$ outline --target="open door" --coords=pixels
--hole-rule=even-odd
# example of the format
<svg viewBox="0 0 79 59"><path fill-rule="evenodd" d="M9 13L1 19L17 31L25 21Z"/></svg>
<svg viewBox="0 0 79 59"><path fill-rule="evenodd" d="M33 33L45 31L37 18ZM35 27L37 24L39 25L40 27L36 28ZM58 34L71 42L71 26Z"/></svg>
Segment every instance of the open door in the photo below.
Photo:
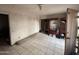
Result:
<svg viewBox="0 0 79 59"><path fill-rule="evenodd" d="M76 10L68 8L67 11L67 26L66 33L65 46L65 55L70 55L75 53L76 44L76 40L77 28L77 19L76 21L77 11Z"/></svg>
<svg viewBox="0 0 79 59"><path fill-rule="evenodd" d="M3 45L1 46L9 44L10 46L10 39L9 26L9 19L7 14L0 14L0 45Z"/></svg>

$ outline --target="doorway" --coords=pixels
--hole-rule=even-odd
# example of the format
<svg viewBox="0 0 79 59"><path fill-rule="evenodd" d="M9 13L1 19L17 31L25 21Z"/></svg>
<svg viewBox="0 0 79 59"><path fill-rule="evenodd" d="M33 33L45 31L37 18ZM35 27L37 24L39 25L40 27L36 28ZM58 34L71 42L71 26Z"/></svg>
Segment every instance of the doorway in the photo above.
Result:
<svg viewBox="0 0 79 59"><path fill-rule="evenodd" d="M9 31L10 33L9 28L9 18L7 14L0 14L0 45L4 45L8 44L9 46L10 42L10 36Z"/></svg>

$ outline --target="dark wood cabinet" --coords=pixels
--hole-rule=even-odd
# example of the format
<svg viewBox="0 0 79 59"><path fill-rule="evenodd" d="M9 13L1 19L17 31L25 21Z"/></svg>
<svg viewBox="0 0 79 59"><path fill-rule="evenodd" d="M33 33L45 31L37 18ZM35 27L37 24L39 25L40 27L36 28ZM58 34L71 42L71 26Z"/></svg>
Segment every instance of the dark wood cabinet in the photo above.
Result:
<svg viewBox="0 0 79 59"><path fill-rule="evenodd" d="M40 31L44 33L48 34L48 32L49 22L46 18L45 20L41 20L41 30Z"/></svg>

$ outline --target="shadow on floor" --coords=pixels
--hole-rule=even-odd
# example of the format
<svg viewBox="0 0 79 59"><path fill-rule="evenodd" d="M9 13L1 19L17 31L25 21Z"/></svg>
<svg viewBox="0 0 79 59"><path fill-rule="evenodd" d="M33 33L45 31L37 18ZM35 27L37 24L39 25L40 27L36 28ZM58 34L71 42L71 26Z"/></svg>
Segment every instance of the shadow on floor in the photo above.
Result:
<svg viewBox="0 0 79 59"><path fill-rule="evenodd" d="M9 44L8 38L0 38L0 46L6 45L10 45Z"/></svg>

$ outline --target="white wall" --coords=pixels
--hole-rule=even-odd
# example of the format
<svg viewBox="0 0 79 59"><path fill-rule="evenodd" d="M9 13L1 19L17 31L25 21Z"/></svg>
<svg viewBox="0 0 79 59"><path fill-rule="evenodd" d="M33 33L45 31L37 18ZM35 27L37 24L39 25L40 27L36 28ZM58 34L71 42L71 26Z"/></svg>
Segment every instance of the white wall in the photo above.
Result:
<svg viewBox="0 0 79 59"><path fill-rule="evenodd" d="M27 37L35 33L39 32L39 19L38 14L37 16L35 12L33 12L33 13L29 11L27 11L27 8L25 12L23 8L18 8L18 6L10 5L0 5L0 13L4 14L8 14L9 16L10 32L11 44L12 45L18 41ZM29 9L35 11L35 9L33 10L34 9ZM20 6L19 5L19 7L20 7Z"/></svg>
<svg viewBox="0 0 79 59"><path fill-rule="evenodd" d="M39 21L37 17L35 17L24 15L14 14L10 14L10 18L9 16L10 20L10 26L11 40L11 41L12 46L15 42L25 38L35 33L39 32Z"/></svg>

